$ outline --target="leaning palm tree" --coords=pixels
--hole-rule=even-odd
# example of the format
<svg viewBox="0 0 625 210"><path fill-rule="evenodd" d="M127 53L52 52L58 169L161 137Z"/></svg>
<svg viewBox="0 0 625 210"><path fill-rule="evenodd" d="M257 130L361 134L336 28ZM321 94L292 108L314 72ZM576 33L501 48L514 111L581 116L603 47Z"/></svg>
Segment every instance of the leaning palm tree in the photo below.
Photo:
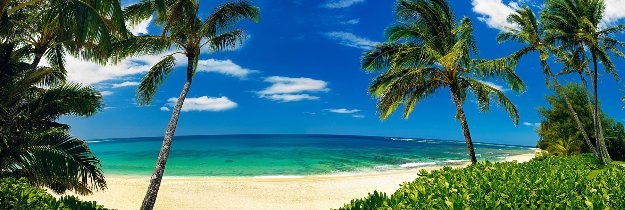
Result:
<svg viewBox="0 0 625 210"><path fill-rule="evenodd" d="M592 72L590 75L593 92L593 108L592 106L594 135L597 141L597 151L600 156L600 163L607 164L610 160L604 140L599 111L598 90L597 84L598 76L598 63L601 62L606 72L618 78L614 64L610 57L609 52L625 58L625 54L616 47L625 47L625 43L616 40L613 36L617 33L625 31L625 25L603 27L603 20L605 8L605 2L602 0L549 0L545 2L545 7L542 17L548 37L561 44L560 48L564 49L573 50L583 48L588 50L593 65Z"/></svg>
<svg viewBox="0 0 625 210"><path fill-rule="evenodd" d="M153 209L165 168L180 112L197 70L197 63L202 49L209 49L213 51L220 51L226 49L235 49L246 37L242 29L229 29L238 21L244 19L250 19L257 22L259 18L259 9L244 1L223 4L203 21L197 16L199 2L191 1L183 1L186 5L181 9L175 5L167 9L168 16L176 16L176 20L161 37L147 36L130 39L122 46L117 47L121 50L118 56L123 57L133 53L151 51L162 47L164 43L170 43L177 51L165 56L162 60L153 66L143 79L137 90L138 99L141 104L150 104L159 87L174 70L175 66L175 54L183 54L187 59L186 80L175 106L165 134L163 142L147 192L142 205L141 209ZM126 10L126 14L131 16L136 13L132 12L133 6ZM144 47L154 44L157 47ZM144 46L136 46L140 42ZM136 47L136 51L128 50Z"/></svg>
<svg viewBox="0 0 625 210"><path fill-rule="evenodd" d="M378 98L377 105L381 119L387 119L401 104L405 104L404 118L408 118L416 104L440 89L448 88L456 107L456 118L460 121L472 164L477 162L470 131L463 107L468 92L474 93L480 111L488 111L492 97L507 111L516 125L519 118L516 107L512 103L505 95L504 91L485 82L481 78L497 76L509 84L514 91L521 91L524 87L522 81L510 68L490 69L473 69L474 60L470 57L477 52L472 33L473 29L470 19L465 17L458 24L446 0L400 0L397 4L396 13L399 22L387 29L386 33L389 42L379 45L364 55L362 59L363 67L366 71L373 72L385 70L381 75L375 78L369 88L369 92Z"/></svg>
<svg viewBox="0 0 625 210"><path fill-rule="evenodd" d="M537 18L531 8L524 6L516 11L507 18L507 22L515 27L506 27L505 31L499 34L497 38L498 42L515 41L525 45L520 49L507 57L485 62L478 65L477 68L506 68L510 65L516 65L520 59L528 55L533 52L538 52L538 59L542 67L548 86L553 82L553 86L558 94L563 98L576 124L578 130L588 146L591 152L599 157L597 152L585 129L585 127L564 90L558 79L551 69L548 60L552 51L559 50L552 45L552 40L545 40L545 32L541 23ZM565 65L569 70L578 65ZM565 59L568 61L577 61L577 59Z"/></svg>
<svg viewBox="0 0 625 210"><path fill-rule="evenodd" d="M47 187L60 194L69 189L79 194L90 194L93 190L106 189L106 184L101 169L100 162L89 149L84 141L71 136L68 125L57 122L58 118L62 116L80 116L85 117L94 115L103 105L101 96L94 88L71 83L64 82L66 76L60 70L47 67L38 67L35 71L29 67L29 50L15 50L13 45L0 44L0 177L25 177L34 185Z"/></svg>

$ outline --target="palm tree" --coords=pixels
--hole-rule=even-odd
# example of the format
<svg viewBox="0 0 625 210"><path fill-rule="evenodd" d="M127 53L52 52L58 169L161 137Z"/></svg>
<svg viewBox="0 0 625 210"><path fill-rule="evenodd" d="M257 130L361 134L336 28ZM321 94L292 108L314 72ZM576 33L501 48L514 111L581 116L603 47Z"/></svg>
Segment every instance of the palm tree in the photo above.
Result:
<svg viewBox="0 0 625 210"><path fill-rule="evenodd" d="M573 137L568 137L570 138L560 138L552 143L546 150L555 155L560 155L565 156L569 155L578 154L581 152L582 142L578 141Z"/></svg>
<svg viewBox="0 0 625 210"><path fill-rule="evenodd" d="M155 203L162 178L165 168L180 112L197 70L197 63L202 50L207 48L213 51L220 51L226 49L233 49L246 38L242 29L229 29L238 21L244 19L250 19L256 22L259 20L259 9L244 1L223 4L203 21L197 15L199 2L181 1L184 5L181 10L176 4L167 8L167 16L176 16L176 20L161 37L148 36L131 39L125 43L126 47L120 46L120 58L135 53L149 52L164 46L164 43L171 43L177 51L165 56L162 60L153 66L143 79L137 90L138 99L141 104L150 104L158 88L174 70L175 64L175 54L183 54L187 59L186 80L175 106L165 134L163 142L147 192L142 205L141 209L152 209ZM134 10L135 6L131 6L125 10L131 20L134 15L141 16L142 10ZM146 45L136 47L140 41ZM156 47L145 47L150 45L144 43L151 43ZM136 48L135 52L124 49Z"/></svg>
<svg viewBox="0 0 625 210"><path fill-rule="evenodd" d="M507 27L505 31L499 34L497 38L498 42L515 41L526 45L524 47L507 57L486 62L479 64L477 68L505 68L509 65L516 65L522 57L524 57L533 52L538 52L538 58L543 68L543 74L545 74L548 86L552 82L557 93L563 98L571 113L579 131L589 148L595 155L599 156L589 136L584 128L585 128L577 113L556 76L551 69L547 59L550 57L550 51L559 50L550 44L552 40L545 40L545 33L542 24L537 19L533 11L528 6L524 6L516 11L507 18L507 22L516 27ZM570 61L575 61L578 59L566 59ZM569 68L574 65L566 65Z"/></svg>
<svg viewBox="0 0 625 210"><path fill-rule="evenodd" d="M597 151L600 156L600 163L605 164L610 163L610 158L605 143L603 135L603 130L600 122L597 80L598 80L598 62L602 63L606 72L618 78L614 64L608 54L609 51L621 57L625 58L625 54L616 48L619 47L624 47L625 43L619 41L613 38L614 34L625 31L625 25L602 27L605 8L605 2L602 0L548 0L545 4L545 8L542 17L549 39L556 41L562 45L559 47L563 49L574 50L579 48L588 49L593 66L591 76L591 81L593 92L593 109L592 107L594 135L596 139Z"/></svg>
<svg viewBox="0 0 625 210"><path fill-rule="evenodd" d="M29 57L29 51L22 49L14 50L14 45L0 44L0 177L25 177L34 185L48 187L60 194L69 189L79 194L90 194L93 190L106 189L106 183L100 167L100 162L89 149L84 141L69 135L69 125L56 122L60 116L77 116L86 117L94 115L103 105L101 95L91 87L65 82L65 75L58 69L47 67L39 67L35 70L30 68Z"/></svg>
<svg viewBox="0 0 625 210"><path fill-rule="evenodd" d="M119 0L84 1L80 0L24 0L9 3L5 10L6 16L12 23L12 30L2 28L12 32L10 42L19 43L21 47L29 47L32 54L31 68L36 69L44 55L52 67L64 70L65 55L69 53L77 57L97 62L102 64L106 63L112 52L112 43L128 34L123 17L122 9Z"/></svg>
<svg viewBox="0 0 625 210"><path fill-rule="evenodd" d="M434 93L438 89L449 88L454 103L457 111L456 117L461 124L470 158L473 164L477 162L468 123L462 106L467 99L467 92L474 93L480 111L489 111L491 98L495 98L497 103L507 111L516 125L519 117L516 108L509 99L505 96L504 91L486 83L478 78L498 76L510 84L513 90L520 91L524 88L522 81L510 68L490 69L473 69L474 60L470 57L477 52L472 33L472 24L469 18L463 18L458 24L446 0L401 0L397 3L396 14L399 19L398 23L387 29L386 33L389 43L380 44L370 51L365 53L362 59L363 67L366 71L375 72L385 70L381 75L375 78L369 88L369 92L378 98L377 105L381 119L386 119L402 104L406 105L402 116L407 119L417 103Z"/></svg>

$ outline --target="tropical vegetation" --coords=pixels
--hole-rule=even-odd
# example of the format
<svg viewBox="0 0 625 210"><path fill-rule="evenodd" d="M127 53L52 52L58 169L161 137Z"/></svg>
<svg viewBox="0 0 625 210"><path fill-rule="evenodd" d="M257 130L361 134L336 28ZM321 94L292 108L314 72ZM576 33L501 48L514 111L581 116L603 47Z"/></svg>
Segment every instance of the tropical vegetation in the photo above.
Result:
<svg viewBox="0 0 625 210"><path fill-rule="evenodd" d="M369 88L369 93L377 97L377 108L382 119L386 119L403 104L405 108L402 117L408 118L416 104L441 89L449 90L453 101L456 107L456 117L460 122L465 139L469 156L473 164L477 162L468 122L465 115L463 105L467 100L469 92L474 94L480 111L489 111L491 98L509 114L515 124L518 124L519 115L515 106L506 96L503 90L493 86L483 80L489 78L501 78L510 85L511 89L519 92L524 89L524 84L511 68L476 68L475 63L481 61L473 58L477 52L473 34L473 27L470 19L466 17L457 22L448 2L444 0L399 0L396 6L397 23L387 29L386 34L388 42L377 46L373 49L365 53L362 59L362 67L369 72L384 72L373 80Z"/></svg>
<svg viewBox="0 0 625 210"><path fill-rule="evenodd" d="M69 132L69 125L56 122L60 116L92 116L103 107L101 95L91 87L73 83L65 82L63 71L55 68L47 67L39 67L33 70L27 61L28 52L15 50L13 45L0 45L0 140L0 177L27 177L30 182L35 185L48 187L59 193L71 190L81 194L89 194L92 190L105 189L106 185L100 166L100 162L89 149L84 141L71 136Z"/></svg>
<svg viewBox="0 0 625 210"><path fill-rule="evenodd" d="M533 52L537 52L537 57L540 62L542 69L541 73L545 75L546 82L548 86L553 87L558 95L563 98L571 117L575 123L570 128L577 128L581 137L585 142L588 149L595 154L597 154L594 144L584 127L589 122L582 122L579 117L569 98L565 92L557 77L551 68L548 59L550 58L553 51L560 53L560 50L554 46L552 37L548 36L541 21L538 20L535 14L529 6L524 6L516 11L507 18L507 22L516 27L506 27L506 31L499 34L497 38L498 42L515 41L525 45L521 48L507 57L482 63L481 65L491 68L505 68L517 65L520 61L520 59L529 55Z"/></svg>
<svg viewBox="0 0 625 210"><path fill-rule="evenodd" d="M74 210L78 209L83 210L104 210L108 209L92 201L82 201L74 196L63 196L57 199L48 193L42 188L34 187L25 179L6 178L4 179L0 179L0 209L22 209L37 210L41 209L52 210Z"/></svg>
<svg viewBox="0 0 625 210"><path fill-rule="evenodd" d="M12 179L4 179L1 189L3 197L0 201L1 209L74 209L78 208L93 209L102 209L94 205L82 204L73 197L65 197L57 201L38 187L46 187L57 193L64 193L69 190L82 195L89 194L93 191L107 189L99 160L89 149L85 141L70 135L70 126L59 122L59 118L66 116L87 117L94 115L103 108L102 95L92 87L66 81L65 55L70 55L100 63L106 62L112 54L112 42L121 38L127 33L121 12L120 2L115 0L99 2L74 0L60 1L53 0L47 1L29 0L9 1L5 0L0 2L0 178L21 178L19 183ZM26 189L28 185L35 186L39 191ZM42 65L44 57L47 63Z"/></svg>
<svg viewBox="0 0 625 210"><path fill-rule="evenodd" d="M625 208L625 183L622 178L625 174L625 167L618 165L601 166L596 158L590 155L580 155L576 156L537 158L525 163L511 162L494 163L490 162L481 162L462 169L453 169L449 167L439 170L429 172L422 170L416 180L402 184L398 190L389 196L384 193L375 192L362 199L355 199L341 208L354 210L363 209L621 209Z"/></svg>
<svg viewBox="0 0 625 210"><path fill-rule="evenodd" d="M576 1L566 0L550 0L545 2L545 7L542 16L543 23L547 29L548 35L553 41L559 43L558 48L570 51L572 55L568 61L582 65L577 66L569 66L587 75L591 78L592 93L592 108L594 137L596 138L597 155L602 164L606 164L611 160L607 150L599 111L598 84L598 64L601 63L606 73L611 74L614 78L618 78L615 66L609 53L625 59L625 54L617 48L624 47L625 43L617 40L614 36L619 33L625 31L625 25L610 26L604 27L603 21L605 10L605 2L602 0L580 0ZM589 63L592 63L592 67L587 67Z"/></svg>
<svg viewBox="0 0 625 210"><path fill-rule="evenodd" d="M176 1L168 2L164 8L159 7L159 1L145 1L130 6L125 9L126 15L131 19L138 20L149 17L156 9L161 14L166 14L167 20L156 21L164 26L162 37L146 36L133 38L117 47L122 51L121 56L150 52L167 51L167 55L160 61L152 67L142 80L137 90L137 97L140 103L145 105L151 102L159 87L174 70L176 61L175 54L184 55L187 61L186 68L186 80L176 103L164 137L163 142L150 183L143 202L141 209L153 209L165 168L181 110L192 83L197 70L198 60L204 49L212 52L235 49L246 37L243 29L231 29L240 20L248 19L258 22L260 16L259 9L246 1L227 3L220 6L204 20L198 17L199 7L199 1ZM170 51L170 45L174 50Z"/></svg>
<svg viewBox="0 0 625 210"><path fill-rule="evenodd" d="M537 129L540 138L537 147L554 155L569 155L592 152L589 148L580 137L582 135L579 129L575 129L574 123L571 119L571 113L569 108L561 94L551 95L546 97L549 107L539 107L538 112L543 119ZM625 131L621 122L617 122L605 113L599 110L606 140L607 149L611 157L616 160L625 160ZM592 132L592 116L590 107L592 107L588 99L589 95L587 90L580 84L571 83L563 87L563 91L572 105L576 110L580 110L579 117L585 125L584 131Z"/></svg>

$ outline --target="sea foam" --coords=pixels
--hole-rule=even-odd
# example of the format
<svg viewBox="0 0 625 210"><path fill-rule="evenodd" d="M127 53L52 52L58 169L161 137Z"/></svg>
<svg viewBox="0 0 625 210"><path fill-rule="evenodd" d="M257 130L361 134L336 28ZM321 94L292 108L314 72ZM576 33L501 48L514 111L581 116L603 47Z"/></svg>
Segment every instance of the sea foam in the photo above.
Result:
<svg viewBox="0 0 625 210"><path fill-rule="evenodd" d="M413 162L409 163L401 164L400 167L405 168L410 168L419 167L435 165L438 164L435 162Z"/></svg>

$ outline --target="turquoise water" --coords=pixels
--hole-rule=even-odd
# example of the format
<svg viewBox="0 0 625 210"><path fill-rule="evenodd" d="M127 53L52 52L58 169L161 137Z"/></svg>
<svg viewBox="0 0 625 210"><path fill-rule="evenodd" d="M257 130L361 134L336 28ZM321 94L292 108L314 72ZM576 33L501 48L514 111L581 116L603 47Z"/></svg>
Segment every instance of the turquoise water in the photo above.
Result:
<svg viewBox="0 0 625 210"><path fill-rule="evenodd" d="M380 171L401 169L420 166L447 165L469 160L464 142L423 139L322 135L225 135L221 136L175 136L166 170L165 176L255 176L310 175ZM106 139L88 141L93 152L101 159L105 174L126 175L151 175L162 141L162 137L152 137L148 138ZM478 159L494 161L502 160L505 156L534 153L529 147L475 143Z"/></svg>

